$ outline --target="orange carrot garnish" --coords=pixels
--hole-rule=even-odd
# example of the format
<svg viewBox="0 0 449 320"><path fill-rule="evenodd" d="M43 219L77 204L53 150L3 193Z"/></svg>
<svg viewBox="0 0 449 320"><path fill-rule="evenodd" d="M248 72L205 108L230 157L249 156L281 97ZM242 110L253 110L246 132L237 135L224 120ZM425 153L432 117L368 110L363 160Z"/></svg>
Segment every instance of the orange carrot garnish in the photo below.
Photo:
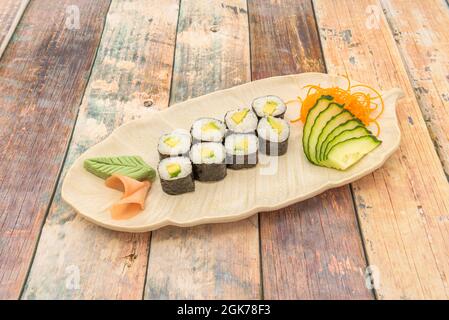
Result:
<svg viewBox="0 0 449 320"><path fill-rule="evenodd" d="M304 123L309 111L315 104L317 100L322 96L332 96L335 102L340 104L366 125L374 124L378 129L377 136L380 132L380 128L377 120L384 111L384 102L379 91L370 86L362 84L358 84L352 85L348 75L344 76L348 81L348 88L344 89L339 87L324 88L319 85L308 85L303 88L308 88L306 96L303 100L298 96L298 100L301 104L300 117L291 122L295 122L300 120ZM364 88L371 92L367 94L366 90L360 90L360 88ZM294 101L288 101L287 104L288 104Z"/></svg>

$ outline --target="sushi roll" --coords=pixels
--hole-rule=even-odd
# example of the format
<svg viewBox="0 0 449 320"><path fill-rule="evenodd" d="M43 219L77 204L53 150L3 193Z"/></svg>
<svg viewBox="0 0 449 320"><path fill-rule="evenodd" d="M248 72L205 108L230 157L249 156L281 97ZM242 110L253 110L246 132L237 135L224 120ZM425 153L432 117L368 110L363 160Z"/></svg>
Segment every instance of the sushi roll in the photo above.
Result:
<svg viewBox="0 0 449 320"><path fill-rule="evenodd" d="M192 126L191 130L191 134L193 138L193 143L202 142L222 142L224 138L226 130L224 123L222 121L212 118L200 118L195 121Z"/></svg>
<svg viewBox="0 0 449 320"><path fill-rule="evenodd" d="M227 127L231 133L255 133L257 126L258 120L256 115L248 107L239 109L227 112L225 116L225 122Z"/></svg>
<svg viewBox="0 0 449 320"><path fill-rule="evenodd" d="M232 134L227 136L225 140L226 157L226 161L228 168L236 170L249 168L257 166L258 161L258 138L253 134Z"/></svg>
<svg viewBox="0 0 449 320"><path fill-rule="evenodd" d="M193 164L193 168L194 178L200 181L206 182L223 180L227 174L226 170L225 151L224 147L221 143L213 142L204 142L202 143L198 143L193 145L190 152L190 158Z"/></svg>
<svg viewBox="0 0 449 320"><path fill-rule="evenodd" d="M271 116L279 118L284 118L286 110L286 106L282 99L277 96L271 95L259 97L253 100L252 105L253 110L258 117L261 118Z"/></svg>
<svg viewBox="0 0 449 320"><path fill-rule="evenodd" d="M162 188L164 192L170 195L177 195L189 192L193 192L195 189L193 176L192 171L192 165L188 157L169 157L161 160L158 166L158 171L161 183Z"/></svg>
<svg viewBox="0 0 449 320"><path fill-rule="evenodd" d="M168 157L184 156L188 156L189 151L191 146L191 137L189 133L178 130L172 132L161 136L158 143L158 151L160 160L164 159Z"/></svg>
<svg viewBox="0 0 449 320"><path fill-rule="evenodd" d="M288 141L290 133L290 128L288 122L283 119L272 117L274 116L269 116L261 119L258 126L257 130L259 141L259 148L261 152L267 155L274 156L279 156L283 155L287 152L288 146Z"/></svg>

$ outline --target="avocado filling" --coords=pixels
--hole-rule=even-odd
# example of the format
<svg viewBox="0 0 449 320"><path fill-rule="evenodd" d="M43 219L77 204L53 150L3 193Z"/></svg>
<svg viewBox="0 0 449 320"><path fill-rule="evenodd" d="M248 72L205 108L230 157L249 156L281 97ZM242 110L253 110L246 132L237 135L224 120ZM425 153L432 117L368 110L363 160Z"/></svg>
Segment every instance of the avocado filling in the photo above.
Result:
<svg viewBox="0 0 449 320"><path fill-rule="evenodd" d="M176 147L180 142L180 139L178 137L172 136L167 137L164 141L165 145L166 144L172 148Z"/></svg>
<svg viewBox="0 0 449 320"><path fill-rule="evenodd" d="M265 115L269 115L271 116L276 110L278 105L277 102L269 100L269 101L266 102L263 108L263 112Z"/></svg>
<svg viewBox="0 0 449 320"><path fill-rule="evenodd" d="M179 164L175 163L171 163L166 166L167 171L172 179L178 176L181 172L181 166Z"/></svg>
<svg viewBox="0 0 449 320"><path fill-rule="evenodd" d="M215 155L214 151L208 148L202 148L201 152L201 156L203 159L206 158L214 158L215 156Z"/></svg>
<svg viewBox="0 0 449 320"><path fill-rule="evenodd" d="M217 125L217 123L212 121L210 122L209 122L203 125L201 129L204 132L218 130L221 128Z"/></svg>
<svg viewBox="0 0 449 320"><path fill-rule="evenodd" d="M244 120L247 115L249 111L250 110L246 108L241 111L235 112L231 117L235 124L239 124Z"/></svg>
<svg viewBox="0 0 449 320"><path fill-rule="evenodd" d="M279 134L281 134L283 128L282 127L282 123L281 125L280 121L274 119L276 118L269 116L267 119L267 121L273 130L277 132L279 136Z"/></svg>
<svg viewBox="0 0 449 320"><path fill-rule="evenodd" d="M246 153L248 152L249 143L248 138L245 138L237 142L234 146L234 151L238 151Z"/></svg>

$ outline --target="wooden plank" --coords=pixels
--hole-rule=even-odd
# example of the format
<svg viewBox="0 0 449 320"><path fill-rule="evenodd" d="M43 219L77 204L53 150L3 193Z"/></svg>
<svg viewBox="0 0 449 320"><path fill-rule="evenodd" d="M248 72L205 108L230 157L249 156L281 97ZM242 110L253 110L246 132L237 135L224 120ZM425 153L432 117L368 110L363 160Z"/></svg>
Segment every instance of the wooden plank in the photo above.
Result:
<svg viewBox="0 0 449 320"><path fill-rule="evenodd" d="M1 58L23 14L25 9L29 2L29 0L1 0L0 3L0 58Z"/></svg>
<svg viewBox="0 0 449 320"><path fill-rule="evenodd" d="M397 109L402 135L401 147L382 168L353 184L354 195L369 262L378 271L379 283L376 289L378 297L382 299L411 298L424 298L447 299L449 295L448 277L449 273L449 241L449 186L429 135L398 49L379 2L375 0L343 1L316 0L314 3L323 46L324 55L329 71L333 73L343 73L345 66L352 78L371 84L384 90L397 86L404 90L406 97L399 102Z"/></svg>
<svg viewBox="0 0 449 320"><path fill-rule="evenodd" d="M145 298L150 299L173 298L180 299L243 299L260 298L260 278L257 216L240 222L227 224L205 225L192 228L179 228L169 227L153 232L151 245ZM250 80L248 27L246 1L242 0L229 0L212 5L206 0L199 1L182 1L178 29L173 82L170 102L174 103L212 91L233 86Z"/></svg>
<svg viewBox="0 0 449 320"><path fill-rule="evenodd" d="M2 58L0 66L0 134L0 172L1 176L0 187L0 298L17 298L24 282L36 243L58 176L81 98L94 57L103 26L103 18L108 8L108 1L69 0L61 1L42 0L31 3L23 18L14 38ZM79 30L70 30L65 27L66 18L65 14L67 5L77 5L83 8L83 20Z"/></svg>
<svg viewBox="0 0 449 320"><path fill-rule="evenodd" d="M264 297L268 299L370 299L374 297L365 285L364 275L366 264L349 186L332 190L312 199L276 212L260 214L261 249L262 257ZM253 80L271 76L314 71L321 72L325 70L311 1L286 1L265 0L249 2L252 63L252 76Z"/></svg>
<svg viewBox="0 0 449 320"><path fill-rule="evenodd" d="M394 32L395 38L404 61L423 116L436 150L439 156L448 179L449 179L449 110L447 106L449 102L449 30L446 25L449 20L449 6L445 0L434 0L426 2L416 0L404 1L396 1L384 0L380 3L385 8L387 18Z"/></svg>
<svg viewBox="0 0 449 320"><path fill-rule="evenodd" d="M108 135L114 128L122 123L168 105L179 4L177 0L139 0L127 1L113 0L108 15L102 39L89 83L82 103L63 173L82 152ZM29 299L141 299L145 280L150 234L126 234L109 231L96 226L75 215L74 211L60 199L60 184L45 224L23 297Z"/></svg>

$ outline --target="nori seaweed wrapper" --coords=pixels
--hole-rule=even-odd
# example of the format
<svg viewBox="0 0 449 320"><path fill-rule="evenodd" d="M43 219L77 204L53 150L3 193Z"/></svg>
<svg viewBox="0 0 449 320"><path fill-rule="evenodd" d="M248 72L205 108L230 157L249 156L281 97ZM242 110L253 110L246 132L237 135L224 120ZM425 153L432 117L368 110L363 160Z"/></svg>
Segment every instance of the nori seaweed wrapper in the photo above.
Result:
<svg viewBox="0 0 449 320"><path fill-rule="evenodd" d="M170 195L179 195L184 193L193 192L195 189L194 181L193 176L194 175L190 174L185 177L173 180L168 180L160 179L162 188L164 192Z"/></svg>
<svg viewBox="0 0 449 320"><path fill-rule="evenodd" d="M229 169L238 170L251 168L256 166L258 162L258 152L253 153L245 155L226 154L226 162Z"/></svg>
<svg viewBox="0 0 449 320"><path fill-rule="evenodd" d="M227 170L226 163L222 163L216 164L218 163L206 164L207 163L197 164L193 163L193 168L194 178L199 181L206 182L219 181L225 178L227 174Z"/></svg>
<svg viewBox="0 0 449 320"><path fill-rule="evenodd" d="M163 154L158 151L159 155L159 157L160 161L167 158L172 157L188 157L189 152L179 154L177 155L171 155Z"/></svg>
<svg viewBox="0 0 449 320"><path fill-rule="evenodd" d="M280 156L284 155L287 151L288 147L288 143L289 139L287 138L285 141L281 142L273 142L266 140L259 136L259 150L263 153L270 156Z"/></svg>
<svg viewBox="0 0 449 320"><path fill-rule="evenodd" d="M256 135L257 137L257 130L247 132L241 133L243 132L237 132L230 130L232 129L227 128L227 130L225 134L225 138L229 136L230 135L237 134L241 134Z"/></svg>
<svg viewBox="0 0 449 320"><path fill-rule="evenodd" d="M192 145L200 143L214 142L215 141L202 140L194 138L192 138ZM218 143L223 144L223 143L226 133L222 136L224 137L219 141L216 141L216 143Z"/></svg>

